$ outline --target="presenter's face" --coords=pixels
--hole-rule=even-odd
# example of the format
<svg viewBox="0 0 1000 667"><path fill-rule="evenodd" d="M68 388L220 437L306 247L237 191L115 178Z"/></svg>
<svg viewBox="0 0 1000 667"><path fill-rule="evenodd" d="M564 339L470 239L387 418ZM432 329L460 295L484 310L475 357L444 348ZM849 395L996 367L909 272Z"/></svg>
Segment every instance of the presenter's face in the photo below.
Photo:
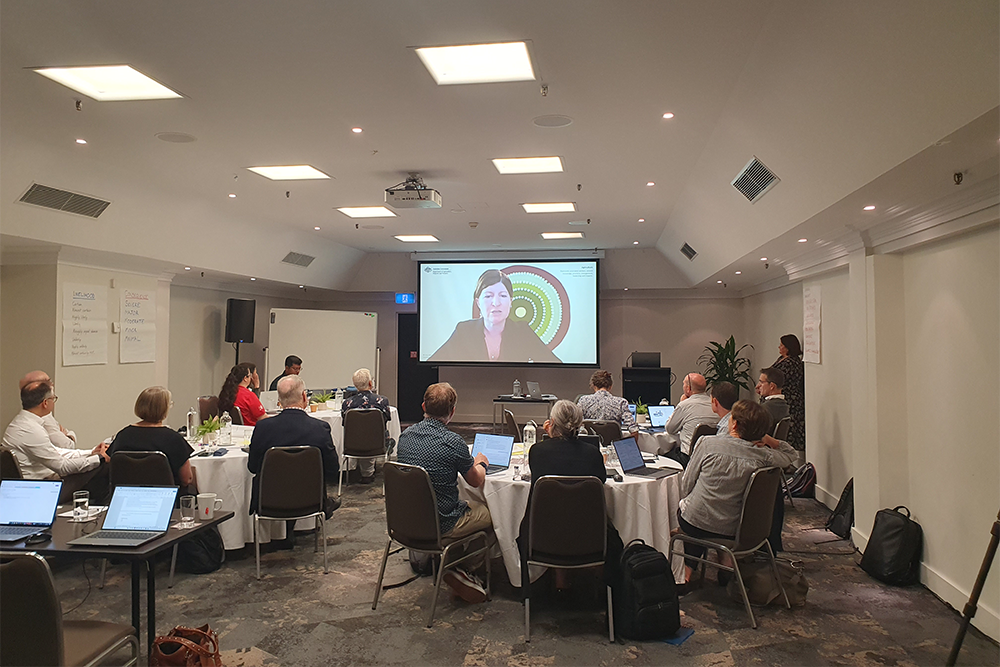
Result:
<svg viewBox="0 0 1000 667"><path fill-rule="evenodd" d="M508 318L511 302L511 297L507 289L501 281L485 288L481 293L478 300L479 309L486 323L493 325L502 323Z"/></svg>

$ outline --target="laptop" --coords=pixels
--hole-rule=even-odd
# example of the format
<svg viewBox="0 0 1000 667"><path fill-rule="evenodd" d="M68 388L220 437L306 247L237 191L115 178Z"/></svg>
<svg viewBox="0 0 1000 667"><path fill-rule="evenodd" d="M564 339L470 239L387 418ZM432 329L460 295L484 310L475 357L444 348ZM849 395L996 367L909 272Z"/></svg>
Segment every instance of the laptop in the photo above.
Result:
<svg viewBox="0 0 1000 667"><path fill-rule="evenodd" d="M629 403L628 408L632 416L633 420L635 420L637 413L637 405L634 403Z"/></svg>
<svg viewBox="0 0 1000 667"><path fill-rule="evenodd" d="M526 384L527 392L526 397L539 400L543 399L543 395L541 392L539 383L537 382L528 381Z"/></svg>
<svg viewBox="0 0 1000 667"><path fill-rule="evenodd" d="M96 546L135 547L161 536L167 531L178 491L178 487L166 486L116 486L101 530L89 534L67 542L67 545Z"/></svg>
<svg viewBox="0 0 1000 667"><path fill-rule="evenodd" d="M259 398L266 412L270 413L274 413L278 412L278 395L277 391L261 391Z"/></svg>
<svg viewBox="0 0 1000 667"><path fill-rule="evenodd" d="M501 435L477 433L474 440L472 454L473 458L480 453L484 454L489 462L486 474L491 474L505 470L509 468L514 441L514 435Z"/></svg>
<svg viewBox="0 0 1000 667"><path fill-rule="evenodd" d="M680 471L673 469L659 469L646 467L642 455L634 438L627 438L613 443L623 471L626 475L641 476L655 479L670 476Z"/></svg>
<svg viewBox="0 0 1000 667"><path fill-rule="evenodd" d="M665 425L674 411L675 406L671 406L649 405L648 409L650 425L649 432L663 432L665 429Z"/></svg>
<svg viewBox="0 0 1000 667"><path fill-rule="evenodd" d="M21 480L3 480L0 484L0 542L16 542L44 531L53 524L63 481Z"/></svg>

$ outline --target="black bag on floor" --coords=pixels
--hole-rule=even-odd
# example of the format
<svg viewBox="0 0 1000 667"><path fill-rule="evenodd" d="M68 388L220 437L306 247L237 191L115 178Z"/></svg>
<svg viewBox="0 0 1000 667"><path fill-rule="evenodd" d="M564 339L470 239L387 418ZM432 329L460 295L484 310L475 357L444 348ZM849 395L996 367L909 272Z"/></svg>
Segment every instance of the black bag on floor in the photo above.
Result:
<svg viewBox="0 0 1000 667"><path fill-rule="evenodd" d="M847 539L851 533L851 529L854 524L854 507L853 478L851 478L844 489L838 503L826 524L826 528L841 538Z"/></svg>
<svg viewBox="0 0 1000 667"><path fill-rule="evenodd" d="M863 570L873 577L888 584L899 585L907 585L917 582L919 578L919 564L922 546L922 528L910 518L910 511L904 506L898 506L893 509L883 509L877 512L872 532L860 563ZM905 510L905 516L899 509Z"/></svg>
<svg viewBox="0 0 1000 667"><path fill-rule="evenodd" d="M814 498L815 496L816 470L812 463L806 463L798 469L787 482L789 492L793 497Z"/></svg>
<svg viewBox="0 0 1000 667"><path fill-rule="evenodd" d="M675 635L680 626L679 604L673 574L668 560L664 555L640 540L632 540L622 553L619 576L613 590L613 608L615 633L633 639L661 639Z"/></svg>
<svg viewBox="0 0 1000 667"><path fill-rule="evenodd" d="M200 532L189 538L178 543L177 561L176 565L178 570L194 574L204 574L217 571L225 560L225 551L223 541L217 525Z"/></svg>

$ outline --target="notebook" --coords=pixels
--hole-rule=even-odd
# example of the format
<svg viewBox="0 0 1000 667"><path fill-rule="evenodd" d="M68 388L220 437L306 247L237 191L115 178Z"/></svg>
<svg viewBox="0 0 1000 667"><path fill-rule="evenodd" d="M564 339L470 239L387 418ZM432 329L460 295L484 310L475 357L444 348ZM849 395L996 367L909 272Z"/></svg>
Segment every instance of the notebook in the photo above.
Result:
<svg viewBox="0 0 1000 667"><path fill-rule="evenodd" d="M63 481L21 480L3 480L0 484L0 542L14 542L39 533L53 524Z"/></svg>
<svg viewBox="0 0 1000 667"><path fill-rule="evenodd" d="M472 454L473 458L480 453L484 454L489 462L486 473L490 474L508 469L512 452L514 440L514 435L501 435L477 433L474 440Z"/></svg>
<svg viewBox="0 0 1000 667"><path fill-rule="evenodd" d="M101 530L67 542L68 545L134 547L161 536L167 531L173 510L178 487L162 486L153 487L131 486L116 486Z"/></svg>
<svg viewBox="0 0 1000 667"><path fill-rule="evenodd" d="M659 469L646 467L642 455L634 438L628 438L613 442L623 472L628 475L641 476L655 479L675 474L680 471L673 469Z"/></svg>
<svg viewBox="0 0 1000 667"><path fill-rule="evenodd" d="M674 406L669 406L649 405L648 409L650 424L650 431L655 432L663 431L666 424L674 410Z"/></svg>

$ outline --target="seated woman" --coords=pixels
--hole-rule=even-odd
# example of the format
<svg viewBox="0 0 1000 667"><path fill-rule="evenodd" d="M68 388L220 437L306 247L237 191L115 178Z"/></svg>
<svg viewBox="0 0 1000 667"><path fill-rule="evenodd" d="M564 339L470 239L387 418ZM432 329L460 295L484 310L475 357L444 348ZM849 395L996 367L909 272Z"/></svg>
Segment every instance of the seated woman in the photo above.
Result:
<svg viewBox="0 0 1000 667"><path fill-rule="evenodd" d="M612 395L610 391L613 385L613 380L610 372L599 370L593 373L590 380L590 387L594 393L582 396L578 400L578 404L582 410L584 419L616 421L624 428L630 431L634 438L638 432L638 428L629 408L627 399Z"/></svg>
<svg viewBox="0 0 1000 667"><path fill-rule="evenodd" d="M219 416L224 412L229 412L232 417L235 410L239 410L243 425L253 426L260 420L267 416L259 398L247 387L259 388L259 380L254 363L244 362L233 367L227 377L219 394ZM237 422L234 416L234 423L239 423Z"/></svg>
<svg viewBox="0 0 1000 667"><path fill-rule="evenodd" d="M796 452L788 443L775 440L767 435L771 422L770 415L764 407L752 401L740 400L731 407L729 435L702 436L681 478L679 517L680 528L685 534L695 537L733 539L740 520L744 494L753 472L761 468L775 466L784 468L795 459ZM699 559L705 552L705 547L685 543L685 554ZM696 561L690 560L685 563L686 580L690 579ZM722 584L727 578L720 577Z"/></svg>
<svg viewBox="0 0 1000 667"><path fill-rule="evenodd" d="M110 458L118 451L159 451L166 455L174 478L174 483L181 487L181 495L185 495L185 489L193 492L194 475L189 459L193 450L184 437L163 423L166 418L172 403L170 391L161 386L153 386L142 391L135 402L134 414L141 419L137 424L127 426L116 434L107 452Z"/></svg>
<svg viewBox="0 0 1000 667"><path fill-rule="evenodd" d="M537 480L546 475L593 476L605 483L605 462L599 448L578 438L578 431L583 421L583 414L579 406L568 400L558 400L552 408L549 419L544 422L543 428L550 437L530 447L529 460L532 490L529 494L528 505L530 509L532 491ZM616 529L608 518L607 549L604 572L605 581L613 581L624 545ZM523 576L527 571L528 510L521 523L517 541L520 549ZM558 576L564 570L556 570Z"/></svg>

